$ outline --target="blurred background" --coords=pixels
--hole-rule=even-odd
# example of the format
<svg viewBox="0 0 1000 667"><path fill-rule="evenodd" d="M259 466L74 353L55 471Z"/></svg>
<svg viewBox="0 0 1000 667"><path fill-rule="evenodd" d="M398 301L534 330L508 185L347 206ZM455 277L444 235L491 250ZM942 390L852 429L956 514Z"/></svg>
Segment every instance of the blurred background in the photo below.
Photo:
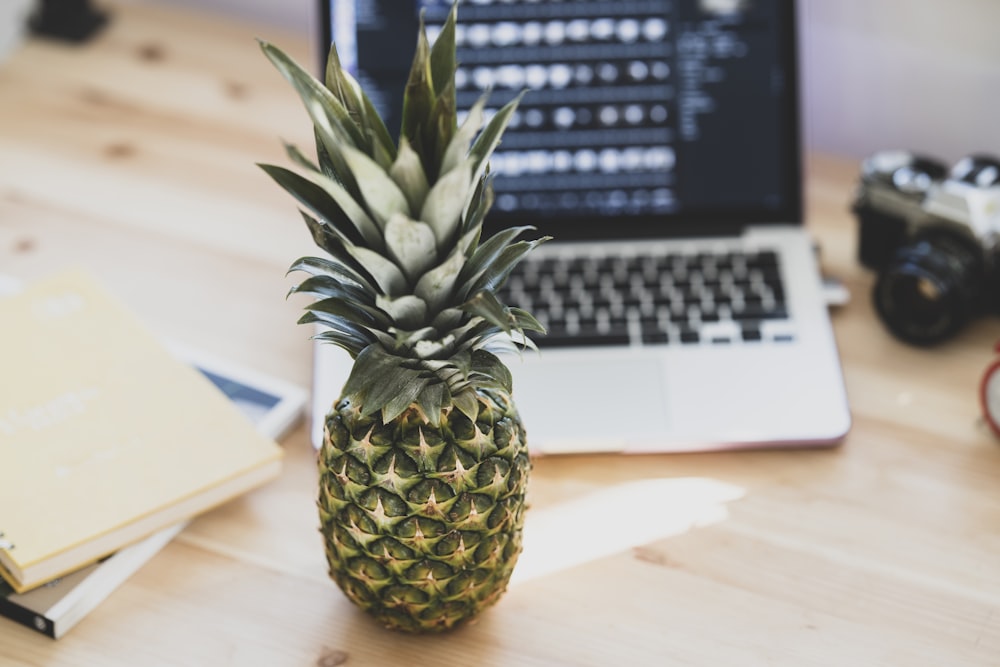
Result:
<svg viewBox="0 0 1000 667"><path fill-rule="evenodd" d="M804 135L807 149L856 159L883 148L905 148L933 155L949 163L970 152L1000 153L1000 39L995 38L1000 21L1000 3L995 0L951 0L946 3L918 3L908 0L800 0ZM123 0L180 5L209 12L232 15L290 30L311 38L314 34L316 0ZM0 0L0 58L4 55L4 42L10 42L16 19L35 0ZM95 0L98 8L107 3Z"/></svg>
<svg viewBox="0 0 1000 667"><path fill-rule="evenodd" d="M1000 153L1000 7L998 0L957 0L929 3L900 0L800 0L804 133L806 148L858 159L880 148L907 148L928 153L950 162L970 152ZM141 0L194 7L241 16L310 34L314 19L315 0Z"/></svg>

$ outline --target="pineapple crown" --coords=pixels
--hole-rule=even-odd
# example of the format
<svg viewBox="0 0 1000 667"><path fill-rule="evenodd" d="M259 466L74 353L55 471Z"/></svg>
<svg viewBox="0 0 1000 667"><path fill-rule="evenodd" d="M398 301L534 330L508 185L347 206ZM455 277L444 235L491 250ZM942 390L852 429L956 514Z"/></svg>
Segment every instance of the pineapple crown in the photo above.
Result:
<svg viewBox="0 0 1000 667"><path fill-rule="evenodd" d="M380 410L387 423L415 402L433 424L438 424L443 410L453 405L475 421L478 406L475 389L512 390L510 373L493 352L534 346L524 331L545 331L528 312L502 304L495 295L519 260L545 239L517 240L532 227L508 228L482 241L483 220L494 199L488 161L520 100L520 94L485 121L486 94L473 105L460 127L457 122L455 71L456 2L432 47L428 42L422 14L416 51L404 94L403 115L398 148L365 92L341 66L335 45L331 45L323 83L318 81L277 47L261 41L263 52L298 93L314 125L318 165L294 146L286 144L286 153L301 171L261 163L263 170L302 205L301 213L315 241L329 256L299 258L288 270L308 273L310 277L289 291L317 296L299 322L326 325L317 338L344 348L356 361L342 393L369 415Z"/></svg>

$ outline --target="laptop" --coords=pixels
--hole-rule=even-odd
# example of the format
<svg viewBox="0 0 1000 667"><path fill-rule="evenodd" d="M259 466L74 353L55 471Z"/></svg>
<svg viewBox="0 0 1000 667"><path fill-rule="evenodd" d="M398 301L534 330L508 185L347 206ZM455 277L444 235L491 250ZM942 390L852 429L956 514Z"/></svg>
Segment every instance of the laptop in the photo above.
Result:
<svg viewBox="0 0 1000 667"><path fill-rule="evenodd" d="M531 224L555 239L538 248L503 287L502 301L529 309L549 330L535 341L541 351L506 358L514 378L514 396L535 454L607 452L652 453L744 448L833 446L845 436L851 421L842 373L811 241L804 228L800 155L795 6L791 0L466 0L459 8L457 102L465 110L486 90L492 90L489 107L496 110L523 88L530 88L492 160L496 200L483 236L507 226ZM451 0L324 0L321 4L322 46L335 37L341 56L383 113L391 130L399 126L401 99L422 10L432 39L446 18ZM346 353L328 344L315 349L313 440L321 443L324 414L338 395L352 363Z"/></svg>

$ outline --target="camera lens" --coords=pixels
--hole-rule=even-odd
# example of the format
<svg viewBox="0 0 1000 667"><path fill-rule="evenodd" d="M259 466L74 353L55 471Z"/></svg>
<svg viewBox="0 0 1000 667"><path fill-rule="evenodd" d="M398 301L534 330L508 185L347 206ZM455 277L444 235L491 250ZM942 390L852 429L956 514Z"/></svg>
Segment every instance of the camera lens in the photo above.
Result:
<svg viewBox="0 0 1000 667"><path fill-rule="evenodd" d="M936 235L921 238L899 249L894 258L880 274L874 289L874 300L877 312L892 334L909 343L917 345L929 345L943 341L957 332L971 316L978 296L977 287L981 284L980 275L981 268L978 256L969 245L950 235Z"/></svg>

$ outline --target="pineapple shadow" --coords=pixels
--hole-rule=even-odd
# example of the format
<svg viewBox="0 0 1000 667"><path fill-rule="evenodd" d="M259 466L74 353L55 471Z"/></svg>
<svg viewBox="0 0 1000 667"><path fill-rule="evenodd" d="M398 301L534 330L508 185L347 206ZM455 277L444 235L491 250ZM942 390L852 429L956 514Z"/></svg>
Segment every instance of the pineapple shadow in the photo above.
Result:
<svg viewBox="0 0 1000 667"><path fill-rule="evenodd" d="M727 504L745 497L746 488L706 477L676 477L628 481L590 492L576 498L549 506L532 509L525 523L523 551L510 581L511 588L526 584L530 581L687 532L692 529L719 523L729 517ZM629 511L637 506L661 508L653 515Z"/></svg>

